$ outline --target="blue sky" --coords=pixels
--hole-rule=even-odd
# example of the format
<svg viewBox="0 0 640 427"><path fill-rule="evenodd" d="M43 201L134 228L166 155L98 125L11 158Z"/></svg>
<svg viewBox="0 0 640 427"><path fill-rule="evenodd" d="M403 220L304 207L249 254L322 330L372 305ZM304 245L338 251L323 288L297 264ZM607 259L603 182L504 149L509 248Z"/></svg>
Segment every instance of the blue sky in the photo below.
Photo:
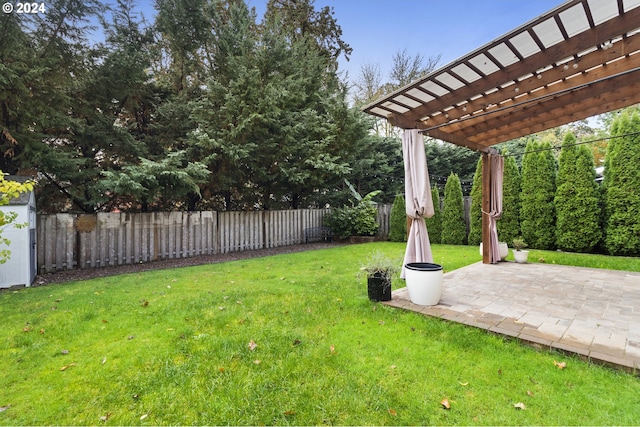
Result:
<svg viewBox="0 0 640 427"><path fill-rule="evenodd" d="M316 7L330 6L334 8L335 16L343 31L343 39L354 49L349 62L341 59L341 70L348 72L351 81L360 74L361 67L366 64L379 64L386 80L394 53L406 48L409 55L422 54L425 58L441 55L439 66L445 65L563 3L563 0L315 0ZM152 19L153 0L139 0L138 5L148 19ZM255 7L259 17L264 13L267 0L246 0L250 7Z"/></svg>
<svg viewBox="0 0 640 427"><path fill-rule="evenodd" d="M353 49L350 62L341 61L342 68L348 71L351 79L356 78L363 64L379 64L385 78L389 71L393 54L406 48L409 55L422 54L425 58L441 55L439 66L443 66L531 20L562 3L560 0L316 0L316 6L333 6L337 20L343 30L343 38Z"/></svg>

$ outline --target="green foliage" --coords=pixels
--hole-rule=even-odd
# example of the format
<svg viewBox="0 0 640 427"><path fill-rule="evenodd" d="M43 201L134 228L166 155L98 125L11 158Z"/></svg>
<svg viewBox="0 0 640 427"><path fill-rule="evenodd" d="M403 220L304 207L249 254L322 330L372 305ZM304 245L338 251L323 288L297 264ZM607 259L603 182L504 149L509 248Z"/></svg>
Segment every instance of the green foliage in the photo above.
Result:
<svg viewBox="0 0 640 427"><path fill-rule="evenodd" d="M636 133L640 131L640 116L636 111L631 115L625 112L612 123L611 134L614 138L610 140L605 159L604 183L605 189L605 248L610 254L640 256L640 191L640 167L640 136ZM635 132L635 135L621 136Z"/></svg>
<svg viewBox="0 0 640 427"><path fill-rule="evenodd" d="M475 173L473 179L473 183L471 193L472 203L471 201L470 216L470 230L468 240L469 245L479 245L482 240L482 156L478 160Z"/></svg>
<svg viewBox="0 0 640 427"><path fill-rule="evenodd" d="M531 140L527 145L526 153L523 158L522 175L521 210L521 230L524 238L532 248L543 249L554 249L556 240L555 229L556 216L553 202L555 196L556 164L551 149L551 144L547 142L538 143Z"/></svg>
<svg viewBox="0 0 640 427"><path fill-rule="evenodd" d="M400 193L395 198L390 214L389 225L389 240L393 242L405 242L407 239L407 223L406 206L404 198Z"/></svg>
<svg viewBox="0 0 640 427"><path fill-rule="evenodd" d="M394 260L386 255L381 250L375 250L367 260L365 264L361 267L361 271L366 272L367 277L371 277L375 275L380 275L387 279L391 279L393 275L399 272L402 260Z"/></svg>
<svg viewBox="0 0 640 427"><path fill-rule="evenodd" d="M367 162L378 157L397 169L397 162L377 153L380 141L366 136L371 123L346 102L347 89L337 72L338 58L351 52L329 7L316 9L311 1L269 3L261 23L245 1L157 0L155 22L150 25L135 13L134 0L119 0L106 11L103 2L54 0L41 17L5 13L0 18L0 94L0 153L0 168L13 173L20 169L34 169L44 177L38 193L40 210L93 212L114 210L233 209L261 209L325 205L350 173L356 157L364 160L357 166L370 172L378 169ZM103 35L103 42L91 43ZM88 27L98 22L102 28Z"/></svg>
<svg viewBox="0 0 640 427"><path fill-rule="evenodd" d="M528 247L527 243L526 243L522 237L518 236L512 240L513 247L514 249L519 251L524 249Z"/></svg>
<svg viewBox="0 0 640 427"><path fill-rule="evenodd" d="M377 221L377 215L378 211L375 203L371 199L379 193L375 191L364 196L355 206L349 206L333 208L329 214L325 215L323 221L324 225L330 227L334 235L336 235L340 238L346 238L350 236L374 236L377 232L379 228Z"/></svg>
<svg viewBox="0 0 640 427"><path fill-rule="evenodd" d="M557 247L563 250L577 252L592 252L599 243L602 237L601 214L601 203L598 185L595 180L595 167L592 153L586 146L575 146L576 138L572 133L567 133L564 139L559 159L556 194L554 201L557 217L556 229Z"/></svg>
<svg viewBox="0 0 640 427"><path fill-rule="evenodd" d="M446 244L462 245L466 244L467 238L466 224L464 218L464 210L462 190L459 178L456 174L451 173L445 186L444 203L442 229L441 243Z"/></svg>
<svg viewBox="0 0 640 427"><path fill-rule="evenodd" d="M436 186L431 188L431 192L432 200L434 208L434 215L429 218L425 218L425 222L428 231L430 242L437 243L441 242L442 236L442 213L439 190Z"/></svg>
<svg viewBox="0 0 640 427"><path fill-rule="evenodd" d="M0 169L0 206L8 205L11 199L17 198L22 193L34 190L33 182L29 181L23 182L10 181L5 179L4 174ZM10 212L0 211L0 245L10 246L10 240L2 236L4 230L11 225L14 227L19 228L26 226L26 224L16 223L17 216L18 216L16 212ZM9 259L11 254L8 249L0 249L0 264L5 264Z"/></svg>
<svg viewBox="0 0 640 427"><path fill-rule="evenodd" d="M430 175L434 177L432 180L432 185L438 185L442 192L442 185L450 174L455 173L461 181L468 182L472 180L476 169L476 165L478 157L478 153L465 147L459 146L430 139L426 139L425 150ZM466 186L462 189L464 194L468 194L471 190L470 186Z"/></svg>
<svg viewBox="0 0 640 427"><path fill-rule="evenodd" d="M504 160L503 191L503 212L501 217L497 222L499 241L510 242L516 237L521 235L520 224L520 207L521 185L521 178L515 157L511 156L505 149L503 152Z"/></svg>

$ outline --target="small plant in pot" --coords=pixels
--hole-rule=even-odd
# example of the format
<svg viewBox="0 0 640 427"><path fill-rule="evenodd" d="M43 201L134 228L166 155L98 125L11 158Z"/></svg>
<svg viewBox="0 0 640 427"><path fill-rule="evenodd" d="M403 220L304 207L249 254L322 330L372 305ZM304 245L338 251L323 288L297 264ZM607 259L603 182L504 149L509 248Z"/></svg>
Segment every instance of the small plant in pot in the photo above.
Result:
<svg viewBox="0 0 640 427"><path fill-rule="evenodd" d="M524 249L528 247L523 239L520 237L513 240L513 252L516 262L521 263L526 263L528 258L529 251Z"/></svg>
<svg viewBox="0 0 640 427"><path fill-rule="evenodd" d="M366 274L368 289L368 296L371 301L387 301L391 300L391 288L392 276L399 271L398 265L379 251L373 253L367 263L361 267L361 271Z"/></svg>

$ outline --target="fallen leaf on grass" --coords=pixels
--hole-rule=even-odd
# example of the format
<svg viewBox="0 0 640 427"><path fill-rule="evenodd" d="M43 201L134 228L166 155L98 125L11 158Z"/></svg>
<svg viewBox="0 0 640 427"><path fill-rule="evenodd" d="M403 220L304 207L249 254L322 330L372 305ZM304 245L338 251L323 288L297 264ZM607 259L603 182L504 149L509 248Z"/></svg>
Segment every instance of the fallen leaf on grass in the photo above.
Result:
<svg viewBox="0 0 640 427"><path fill-rule="evenodd" d="M463 382L465 383L458 381L458 383L462 386L468 386L469 384L469 382Z"/></svg>
<svg viewBox="0 0 640 427"><path fill-rule="evenodd" d="M257 365L258 365L262 362L259 360L254 360L253 363Z"/></svg>
<svg viewBox="0 0 640 427"><path fill-rule="evenodd" d="M149 305L149 301L143 300L142 304L140 304L144 307L147 307Z"/></svg>
<svg viewBox="0 0 640 427"><path fill-rule="evenodd" d="M43 328L41 329L40 329L39 333L42 334L46 333L45 332L45 329Z"/></svg>
<svg viewBox="0 0 640 427"><path fill-rule="evenodd" d="M71 367L76 366L76 364L74 363L70 363L72 364L66 365L60 368L60 371L64 371Z"/></svg>
<svg viewBox="0 0 640 427"><path fill-rule="evenodd" d="M284 412L284 415L287 416L291 416L296 415L296 411L292 410L288 410Z"/></svg>
<svg viewBox="0 0 640 427"><path fill-rule="evenodd" d="M391 416L397 416L397 411L396 411L393 409L389 408L388 411Z"/></svg>
<svg viewBox="0 0 640 427"><path fill-rule="evenodd" d="M298 339L297 339L293 341L293 346L296 346L301 344L301 341Z"/></svg>
<svg viewBox="0 0 640 427"><path fill-rule="evenodd" d="M221 311L223 311L227 308L223 306L219 306L218 309Z"/></svg>
<svg viewBox="0 0 640 427"><path fill-rule="evenodd" d="M8 405L2 406L0 408L0 412L3 412L10 408L11 406L9 403Z"/></svg>
<svg viewBox="0 0 640 427"><path fill-rule="evenodd" d="M106 421L110 418L111 414L112 413L108 413L100 417L101 422L102 421Z"/></svg>
<svg viewBox="0 0 640 427"><path fill-rule="evenodd" d="M140 418L140 420L143 420L147 418L149 414L143 414Z"/></svg>
<svg viewBox="0 0 640 427"><path fill-rule="evenodd" d="M443 407L445 409L450 409L451 407L449 400L445 398L440 403Z"/></svg>
<svg viewBox="0 0 640 427"><path fill-rule="evenodd" d="M519 402L515 404L514 403L514 408L521 410L526 410L526 407L524 403L523 402Z"/></svg>
<svg viewBox="0 0 640 427"><path fill-rule="evenodd" d="M249 344L248 342L248 347L250 351L255 351L258 345L256 344L254 340L250 340Z"/></svg>
<svg viewBox="0 0 640 427"><path fill-rule="evenodd" d="M102 360L102 364L104 365L106 363L107 359L106 355Z"/></svg>
<svg viewBox="0 0 640 427"><path fill-rule="evenodd" d="M69 350L63 350L62 349L61 354L65 355L69 354Z"/></svg>
<svg viewBox="0 0 640 427"><path fill-rule="evenodd" d="M534 395L531 391L527 390L527 395L531 397L535 396Z"/></svg>
<svg viewBox="0 0 640 427"><path fill-rule="evenodd" d="M332 355L335 354L335 347L332 343L332 345L330 345L330 352Z"/></svg>
<svg viewBox="0 0 640 427"><path fill-rule="evenodd" d="M554 366L558 367L560 369L565 369L567 365L566 366L566 362L558 362L554 360Z"/></svg>

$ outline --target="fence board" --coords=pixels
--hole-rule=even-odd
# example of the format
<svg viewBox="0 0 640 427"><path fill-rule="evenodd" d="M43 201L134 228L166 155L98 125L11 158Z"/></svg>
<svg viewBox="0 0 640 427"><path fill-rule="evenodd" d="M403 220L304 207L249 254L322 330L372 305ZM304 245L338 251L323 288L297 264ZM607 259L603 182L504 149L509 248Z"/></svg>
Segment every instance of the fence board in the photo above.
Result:
<svg viewBox="0 0 640 427"><path fill-rule="evenodd" d="M74 225L80 216L65 214L38 215L38 273L44 273L75 268L90 268L146 262L157 260L198 256L285 246L304 243L304 229L322 226L323 217L330 209L301 209L296 210L234 212L217 212L213 211L193 212L119 213L99 213L95 215L95 228L77 230ZM384 233L388 233L388 214L390 207L379 209L379 222Z"/></svg>

